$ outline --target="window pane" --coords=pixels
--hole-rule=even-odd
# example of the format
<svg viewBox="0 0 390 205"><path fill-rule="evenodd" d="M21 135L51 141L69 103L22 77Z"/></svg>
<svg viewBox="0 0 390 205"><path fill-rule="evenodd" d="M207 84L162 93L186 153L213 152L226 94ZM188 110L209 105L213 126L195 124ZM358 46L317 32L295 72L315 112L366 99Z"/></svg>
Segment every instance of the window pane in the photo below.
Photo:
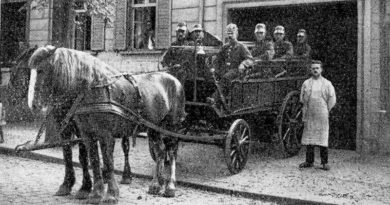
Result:
<svg viewBox="0 0 390 205"><path fill-rule="evenodd" d="M149 3L156 3L156 0L149 0Z"/></svg>
<svg viewBox="0 0 390 205"><path fill-rule="evenodd" d="M143 17L143 8L136 8L134 14L134 20L135 22L139 22L142 21Z"/></svg>
<svg viewBox="0 0 390 205"><path fill-rule="evenodd" d="M144 4L144 0L134 0L134 4Z"/></svg>
<svg viewBox="0 0 390 205"><path fill-rule="evenodd" d="M134 34L133 36L134 48L139 49L154 49L155 45L155 31L156 11L155 7L141 7L139 8L134 8Z"/></svg>

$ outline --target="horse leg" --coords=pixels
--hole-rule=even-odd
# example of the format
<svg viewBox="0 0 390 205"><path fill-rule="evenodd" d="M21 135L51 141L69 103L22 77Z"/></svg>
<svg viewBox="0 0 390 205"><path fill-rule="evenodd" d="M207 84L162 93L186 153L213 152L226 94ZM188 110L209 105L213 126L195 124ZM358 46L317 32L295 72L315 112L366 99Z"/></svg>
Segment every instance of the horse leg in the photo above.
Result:
<svg viewBox="0 0 390 205"><path fill-rule="evenodd" d="M100 140L103 159L106 169L108 178L107 179L108 186L106 195L105 196L103 200L104 203L110 203L110 204L114 203L118 203L119 193L119 188L115 178L114 172L114 160L113 155L115 143L115 139L111 136L106 137L108 138L104 138Z"/></svg>
<svg viewBox="0 0 390 205"><path fill-rule="evenodd" d="M3 126L0 126L0 143L4 143L4 137Z"/></svg>
<svg viewBox="0 0 390 205"><path fill-rule="evenodd" d="M176 186L175 188L176 182L176 159L178 147L178 140L176 139L171 138L169 139L166 147L167 147L166 151L169 157L169 171L168 169L169 174L169 178L165 188L164 196L167 197L173 197L175 196Z"/></svg>
<svg viewBox="0 0 390 205"><path fill-rule="evenodd" d="M162 172L164 169L164 164L165 156L163 150L163 146L164 146L162 141L160 138L160 134L154 131L149 129L148 132L148 137L150 137L152 141L152 148L156 154L156 166L154 170L153 171L153 178L151 184L150 184L148 193L151 194L159 194L162 186L164 184L164 180L162 176Z"/></svg>
<svg viewBox="0 0 390 205"><path fill-rule="evenodd" d="M100 167L98 148L97 141L92 139L92 138L88 137L83 139L88 139L87 144L88 149L89 153L89 157L93 171L94 182L92 192L89 194L87 203L91 203L95 204L100 203L103 197L104 191L104 184Z"/></svg>
<svg viewBox="0 0 390 205"><path fill-rule="evenodd" d="M73 166L72 157L72 151L71 146L67 145L63 146L63 155L65 167L65 175L63 183L61 185L58 190L55 194L55 196L65 196L70 194L72 188L75 183L75 174ZM65 139L65 137L61 138L64 139Z"/></svg>
<svg viewBox="0 0 390 205"><path fill-rule="evenodd" d="M86 199L91 191L92 187L92 183L88 168L88 155L86 145L83 143L79 143L79 160L82 167L83 175L83 179L81 188L78 190L75 196L76 199Z"/></svg>
<svg viewBox="0 0 390 205"><path fill-rule="evenodd" d="M124 169L122 179L120 183L123 184L131 184L132 180L131 168L129 162L129 154L130 146L129 139L127 136L123 136L122 139L122 143L121 143L124 155L125 161Z"/></svg>

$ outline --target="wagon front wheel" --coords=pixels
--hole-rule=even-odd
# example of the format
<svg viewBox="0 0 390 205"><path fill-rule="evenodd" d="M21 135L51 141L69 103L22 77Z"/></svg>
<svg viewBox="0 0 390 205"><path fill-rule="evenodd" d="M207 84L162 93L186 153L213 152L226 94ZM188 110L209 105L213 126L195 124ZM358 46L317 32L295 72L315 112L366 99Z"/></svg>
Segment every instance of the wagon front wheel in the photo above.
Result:
<svg viewBox="0 0 390 205"><path fill-rule="evenodd" d="M299 100L299 91L293 91L288 93L284 100L278 116L277 122L278 128L278 133L279 139L282 143L284 151L287 156L291 156L296 155L299 151L301 147L301 140L303 131L302 112L302 106Z"/></svg>
<svg viewBox="0 0 390 205"><path fill-rule="evenodd" d="M247 162L249 154L250 148L251 133L250 128L248 124L245 120L241 119L237 119L232 124L225 139L225 145L224 149L226 162L229 170L232 174L236 174L240 172L245 166Z"/></svg>

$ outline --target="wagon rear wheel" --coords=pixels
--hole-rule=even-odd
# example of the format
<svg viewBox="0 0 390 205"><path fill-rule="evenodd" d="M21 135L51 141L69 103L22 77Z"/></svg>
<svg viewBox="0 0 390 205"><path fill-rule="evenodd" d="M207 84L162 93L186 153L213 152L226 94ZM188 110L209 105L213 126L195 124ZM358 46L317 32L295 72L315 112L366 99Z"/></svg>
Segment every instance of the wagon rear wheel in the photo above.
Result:
<svg viewBox="0 0 390 205"><path fill-rule="evenodd" d="M229 171L233 174L239 173L245 166L248 159L250 147L251 133L250 128L248 124L245 120L241 119L237 119L232 124L225 139L225 147L224 147L226 163L227 163Z"/></svg>
<svg viewBox="0 0 390 205"><path fill-rule="evenodd" d="M284 151L287 156L291 156L296 155L299 151L301 147L301 141L303 129L302 114L302 109L301 111L302 106L299 100L299 91L293 91L288 93L284 100L279 113L277 121L278 129L278 135L279 139L282 143Z"/></svg>

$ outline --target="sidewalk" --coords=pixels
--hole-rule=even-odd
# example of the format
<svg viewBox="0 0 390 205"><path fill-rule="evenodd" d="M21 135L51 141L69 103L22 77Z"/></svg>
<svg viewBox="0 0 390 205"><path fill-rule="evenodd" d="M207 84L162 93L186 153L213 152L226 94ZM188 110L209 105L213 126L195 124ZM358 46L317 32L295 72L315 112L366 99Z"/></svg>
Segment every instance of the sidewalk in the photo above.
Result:
<svg viewBox="0 0 390 205"><path fill-rule="evenodd" d="M225 163L222 149L212 146L187 143L180 143L177 166L177 180L192 184L198 184L219 189L237 191L241 193L252 193L260 196L315 201L327 203L346 204L390 204L390 156L361 156L354 151L338 150L330 150L329 154L331 171L324 171L316 168L303 170L298 170L298 164L304 160L304 150L297 156L285 159L279 158L274 154L276 150L269 149L267 145L260 145L251 156L244 170L236 175L230 175ZM0 149L15 148L16 145L35 138L39 125L35 124L9 124L4 127L5 143L0 145ZM137 144L135 148L131 147L130 154L130 162L132 170L135 174L150 175L154 164L149 154L147 139L137 139ZM123 170L123 155L119 139L115 148L115 170ZM40 154L62 159L62 149L55 148L33 152ZM78 162L78 154L77 147L74 147L73 161ZM318 152L316 152L316 161L319 161Z"/></svg>

